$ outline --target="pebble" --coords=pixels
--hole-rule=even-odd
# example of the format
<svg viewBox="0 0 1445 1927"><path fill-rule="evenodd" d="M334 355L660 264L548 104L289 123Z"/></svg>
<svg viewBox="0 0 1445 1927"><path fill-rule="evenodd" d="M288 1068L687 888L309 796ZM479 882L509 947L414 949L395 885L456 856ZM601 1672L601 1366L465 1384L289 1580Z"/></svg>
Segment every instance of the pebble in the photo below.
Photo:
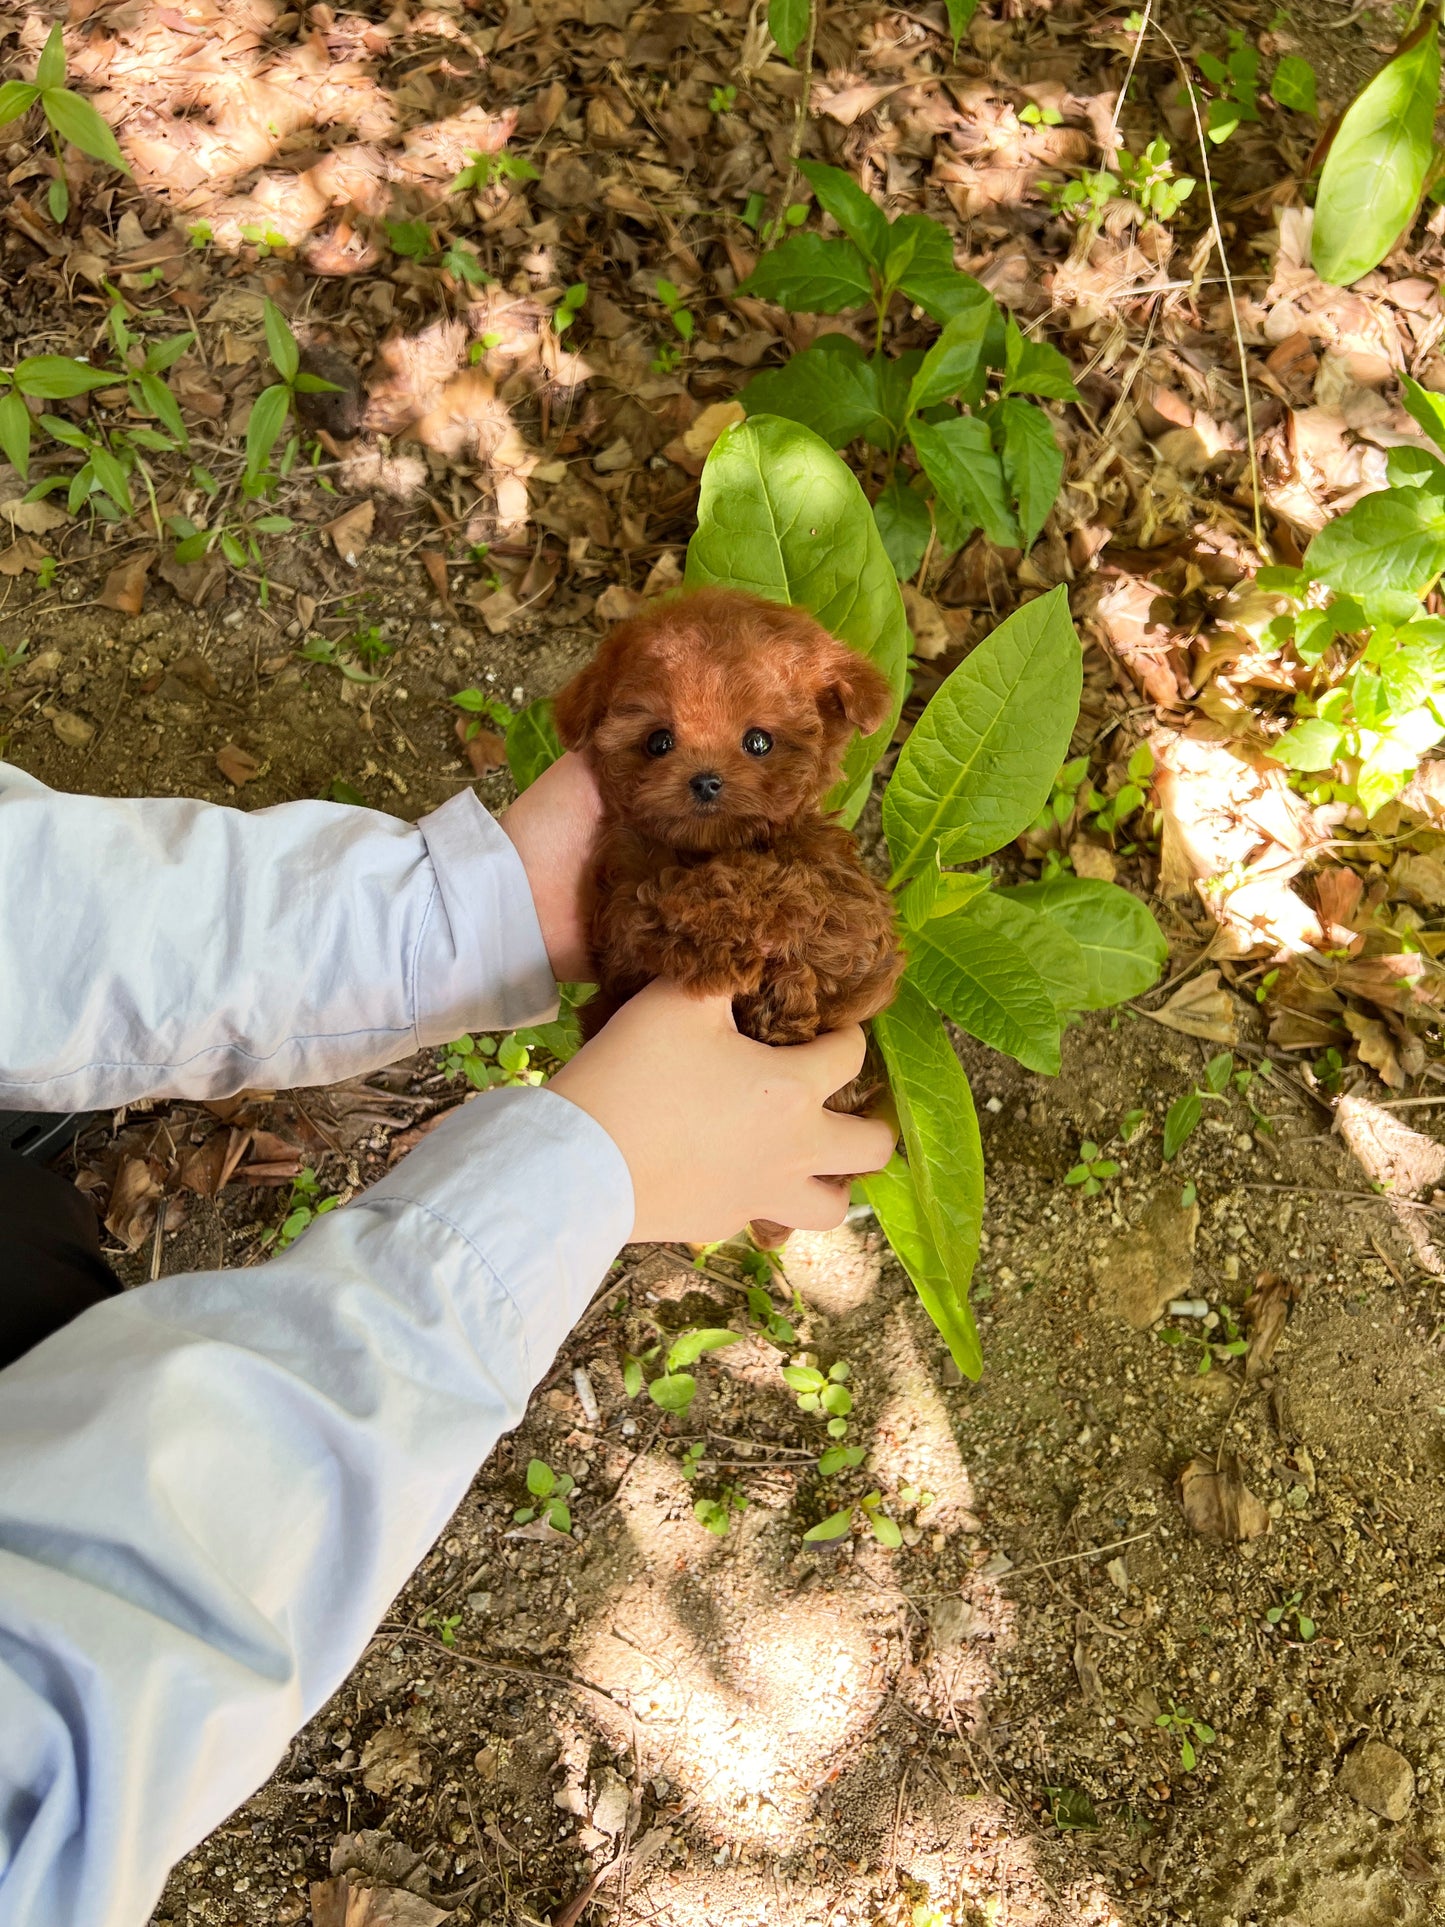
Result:
<svg viewBox="0 0 1445 1927"><path fill-rule="evenodd" d="M1410 1762L1398 1750L1379 1741L1368 1739L1358 1745L1345 1760L1339 1775L1339 1783L1343 1791L1365 1808L1392 1822L1402 1821L1413 1803L1415 1792L1415 1776Z"/></svg>

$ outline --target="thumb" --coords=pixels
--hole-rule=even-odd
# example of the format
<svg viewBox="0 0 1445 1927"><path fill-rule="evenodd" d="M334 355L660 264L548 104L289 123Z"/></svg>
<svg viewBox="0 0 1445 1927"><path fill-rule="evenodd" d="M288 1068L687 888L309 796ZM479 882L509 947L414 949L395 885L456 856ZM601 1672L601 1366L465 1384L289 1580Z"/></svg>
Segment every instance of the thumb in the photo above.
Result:
<svg viewBox="0 0 1445 1927"><path fill-rule="evenodd" d="M658 1017L687 1015L707 1028L737 1032L730 994L724 993L699 995L691 992L666 979L655 979L631 1001L641 1010L651 1009Z"/></svg>

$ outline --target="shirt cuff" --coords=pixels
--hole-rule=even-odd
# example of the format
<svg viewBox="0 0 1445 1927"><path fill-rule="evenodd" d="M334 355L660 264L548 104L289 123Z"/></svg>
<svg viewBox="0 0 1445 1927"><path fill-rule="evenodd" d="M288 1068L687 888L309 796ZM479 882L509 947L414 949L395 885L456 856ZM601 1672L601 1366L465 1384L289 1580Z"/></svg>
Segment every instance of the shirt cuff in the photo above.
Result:
<svg viewBox="0 0 1445 1927"><path fill-rule="evenodd" d="M557 991L525 869L509 837L468 787L418 824L436 875L438 891L414 960L413 1002L418 1043L423 1046L442 1044L469 1030L508 1029L551 1021L558 1011Z"/></svg>
<svg viewBox="0 0 1445 1927"><path fill-rule="evenodd" d="M563 1097L542 1087L492 1090L460 1105L365 1195L366 1202L399 1201L427 1213L468 1244L504 1290L519 1314L528 1354L527 1387L537 1384L631 1233L636 1208L630 1172L613 1139L589 1115Z"/></svg>

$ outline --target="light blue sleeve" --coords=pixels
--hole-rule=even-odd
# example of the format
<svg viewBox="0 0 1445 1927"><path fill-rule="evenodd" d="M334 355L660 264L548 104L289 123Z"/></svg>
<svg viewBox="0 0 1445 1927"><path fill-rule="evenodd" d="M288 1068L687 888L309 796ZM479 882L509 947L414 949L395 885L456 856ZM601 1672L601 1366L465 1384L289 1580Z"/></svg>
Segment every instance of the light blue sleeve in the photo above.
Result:
<svg viewBox="0 0 1445 1927"><path fill-rule="evenodd" d="M511 1428L632 1227L632 1183L613 1141L581 1111L545 1088L488 1093L459 1108L370 1192L315 1224L287 1253L259 1269L167 1279L96 1306L0 1376L0 1927L144 1927L171 1866L271 1772L293 1734L342 1682L389 1603L445 1523L500 1434Z"/></svg>
<svg viewBox="0 0 1445 1927"><path fill-rule="evenodd" d="M0 762L0 1108L50 1111L109 1107L147 1097L219 1097L241 1090L337 1082L472 1029L505 1028L547 1020L556 1010L556 991L523 866L509 840L468 788L416 826L371 810L303 800L252 813L191 800L102 798L54 792L16 768Z"/></svg>

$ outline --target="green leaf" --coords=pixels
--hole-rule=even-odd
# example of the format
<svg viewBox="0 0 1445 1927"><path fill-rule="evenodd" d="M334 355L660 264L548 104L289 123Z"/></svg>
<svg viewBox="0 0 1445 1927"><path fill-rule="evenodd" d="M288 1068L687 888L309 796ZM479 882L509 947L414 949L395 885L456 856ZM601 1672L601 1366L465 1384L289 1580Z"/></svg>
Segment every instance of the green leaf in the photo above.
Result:
<svg viewBox="0 0 1445 1927"><path fill-rule="evenodd" d="M1437 447L1445 451L1445 397L1425 389L1407 374L1401 374L1402 397L1406 410Z"/></svg>
<svg viewBox="0 0 1445 1927"><path fill-rule="evenodd" d="M1202 1113L1202 1103L1198 1091L1191 1091L1175 1101L1167 1113L1163 1136L1163 1155L1166 1160L1172 1160L1199 1124Z"/></svg>
<svg viewBox="0 0 1445 1927"><path fill-rule="evenodd" d="M803 1534L803 1542L808 1543L826 1543L835 1541L847 1536L851 1528L852 1518L852 1508L848 1507L834 1513Z"/></svg>
<svg viewBox="0 0 1445 1927"><path fill-rule="evenodd" d="M886 1062L908 1158L902 1182L893 1170L863 1180L864 1191L912 1279L926 1309L944 1337L961 1372L976 1379L982 1366L977 1334L968 1306L968 1289L978 1252L983 1200L983 1162L976 1115L968 1082L939 1015L905 978L892 1005L874 1019L873 1033Z"/></svg>
<svg viewBox="0 0 1445 1927"><path fill-rule="evenodd" d="M908 412L912 414L958 396L971 405L982 395L985 383L984 348L996 310L992 296L979 285L979 298L962 307L945 325L940 336L926 355L913 380L908 397Z"/></svg>
<svg viewBox="0 0 1445 1927"><path fill-rule="evenodd" d="M524 790L562 755L563 750L553 721L551 699L541 697L529 704L515 716L506 729L505 740L508 764L518 791Z"/></svg>
<svg viewBox="0 0 1445 1927"><path fill-rule="evenodd" d="M954 57L956 61L960 42L976 11L980 0L946 0L946 6L949 28L953 41Z"/></svg>
<svg viewBox="0 0 1445 1927"><path fill-rule="evenodd" d="M1015 610L946 680L924 711L904 746L884 797L883 820L896 875L906 879L933 862L936 850L945 864L965 863L1001 847L1037 819L1048 800L1055 775L1064 762L1078 710L1082 679L1081 653L1062 586Z"/></svg>
<svg viewBox="0 0 1445 1927"><path fill-rule="evenodd" d="M134 505L129 491L126 470L119 458L106 448L97 444L90 449L90 464L101 488L126 515L134 513Z"/></svg>
<svg viewBox="0 0 1445 1927"><path fill-rule="evenodd" d="M1283 56L1276 67L1269 89L1274 100L1283 107L1318 117L1315 69L1310 63L1299 55Z"/></svg>
<svg viewBox="0 0 1445 1927"><path fill-rule="evenodd" d="M0 125L20 117L28 111L38 97L41 89L32 83L14 80L0 84Z"/></svg>
<svg viewBox="0 0 1445 1927"><path fill-rule="evenodd" d="M624 1361L623 1375L624 1393L630 1399L635 1398L643 1387L643 1373L641 1364L635 1357L629 1356Z"/></svg>
<svg viewBox="0 0 1445 1927"><path fill-rule="evenodd" d="M1205 1070L1205 1082L1211 1092L1216 1095L1225 1094L1233 1068L1232 1052L1226 1051L1217 1054L1208 1060Z"/></svg>
<svg viewBox="0 0 1445 1927"><path fill-rule="evenodd" d="M920 491L909 486L901 470L896 470L875 502L873 509L874 521L886 552L900 581L908 580L916 574L926 551L932 525L926 500Z"/></svg>
<svg viewBox="0 0 1445 1927"><path fill-rule="evenodd" d="M687 1409L692 1402L696 1392L696 1380L684 1371L659 1377L648 1385L649 1396L659 1408L670 1413L677 1413Z"/></svg>
<svg viewBox="0 0 1445 1927"><path fill-rule="evenodd" d="M938 222L925 215L906 215L891 223L883 273L885 286L907 291L916 280L955 273L953 241L949 232Z"/></svg>
<svg viewBox="0 0 1445 1927"><path fill-rule="evenodd" d="M51 216L57 226L63 225L68 215L70 205L68 183L62 174L50 180L46 196L47 206Z"/></svg>
<svg viewBox="0 0 1445 1927"><path fill-rule="evenodd" d="M57 20L51 27L37 65L34 83L41 89L56 89L62 87L66 76L66 63L61 22Z"/></svg>
<svg viewBox="0 0 1445 1927"><path fill-rule="evenodd" d="M556 1481L555 1475L546 1462L533 1457L528 1464L526 1476L526 1488L533 1496L545 1498L552 1494Z"/></svg>
<svg viewBox="0 0 1445 1927"><path fill-rule="evenodd" d="M1316 771L1332 767L1340 755L1344 742L1344 731L1340 726L1321 718L1312 718L1299 723L1268 747L1268 755L1288 767L1305 771Z"/></svg>
<svg viewBox="0 0 1445 1927"><path fill-rule="evenodd" d="M285 383L276 383L260 392L252 406L246 433L246 473L250 476L259 475L264 469L284 425L290 408L290 393Z"/></svg>
<svg viewBox="0 0 1445 1927"><path fill-rule="evenodd" d="M120 379L116 373L96 369L83 362L62 356L41 355L22 359L14 369L14 385L24 394L44 399L70 398L97 388L116 385Z"/></svg>
<svg viewBox="0 0 1445 1927"><path fill-rule="evenodd" d="M59 136L89 156L128 176L131 171L110 127L90 103L72 91L56 88L42 92L41 101L46 117Z"/></svg>
<svg viewBox="0 0 1445 1927"><path fill-rule="evenodd" d="M671 1373L693 1363L704 1354L739 1342L742 1334L721 1328L687 1330L679 1334L669 1350L666 1369Z"/></svg>
<svg viewBox="0 0 1445 1927"><path fill-rule="evenodd" d="M159 375L151 372L142 372L136 380L146 405L154 416L167 428L183 449L190 445L177 399Z"/></svg>
<svg viewBox="0 0 1445 1927"><path fill-rule="evenodd" d="M761 256L752 274L739 287L736 292L775 302L788 311L833 314L845 308L863 305L872 299L872 286L865 258L850 241L826 238L810 232L794 235Z"/></svg>
<svg viewBox="0 0 1445 1927"><path fill-rule="evenodd" d="M1086 973L1081 995L1072 1007L1089 1010L1105 1008L1141 994L1155 984L1168 958L1168 944L1147 906L1126 890L1101 880L1062 876L1050 881L1030 883L996 893L1055 921L1080 946Z"/></svg>
<svg viewBox="0 0 1445 1927"><path fill-rule="evenodd" d="M708 457L702 476L697 530L688 548L686 586L717 584L747 590L771 600L807 607L830 633L870 658L895 691L893 711L876 733L853 743L845 756L843 781L827 802L851 824L863 806L874 765L889 743L902 701L907 655L907 626L896 578L862 490L853 474L821 438L802 426L774 417L758 416L725 429Z"/></svg>
<svg viewBox="0 0 1445 1927"><path fill-rule="evenodd" d="M799 171L809 182L819 203L858 247L870 265L882 270L890 248L890 226L886 214L846 171L819 162L799 160ZM807 0L802 0L805 26Z"/></svg>
<svg viewBox="0 0 1445 1927"><path fill-rule="evenodd" d="M930 482L949 509L963 521L980 524L991 540L1002 547L1021 547L1021 533L1010 504L1001 463L993 448L988 425L982 418L959 415L936 424L914 419L909 426L912 442Z"/></svg>
<svg viewBox="0 0 1445 1927"><path fill-rule="evenodd" d="M1073 382L1071 365L1059 351L1048 344L1025 337L1010 316L1006 328L1006 371L1002 389L1003 394L1028 394L1067 401L1079 398Z"/></svg>
<svg viewBox="0 0 1445 1927"><path fill-rule="evenodd" d="M975 929L996 932L1022 949L1047 989L1060 1019L1087 1006L1089 964L1079 943L1060 922L998 890L989 890L970 901L967 914Z"/></svg>
<svg viewBox="0 0 1445 1927"><path fill-rule="evenodd" d="M801 423L814 431L836 449L871 431L887 445L896 438L896 429L883 415L877 367L865 357L859 345L845 336L831 335L791 359L781 368L765 370L753 378L739 398L749 415L766 414Z"/></svg>
<svg viewBox="0 0 1445 1927"><path fill-rule="evenodd" d="M23 481L28 481L28 468L31 432L30 416L20 395L12 388L0 398L0 449L18 472Z"/></svg>
<svg viewBox="0 0 1445 1927"><path fill-rule="evenodd" d="M1445 499L1427 486L1376 491L1365 496L1315 534L1305 553L1304 566L1312 578L1344 592L1359 596L1387 590L1421 591L1445 566Z"/></svg>
<svg viewBox="0 0 1445 1927"><path fill-rule="evenodd" d="M923 868L904 891L900 900L900 909L905 925L911 929L922 928L932 919L961 909L987 890L990 880L987 873L943 871L935 864Z"/></svg>
<svg viewBox="0 0 1445 1927"><path fill-rule="evenodd" d="M1063 474L1064 461L1049 416L1040 408L1014 397L1006 397L989 410L989 419L1002 443L1001 458L1006 485L1017 506L1023 547L1029 548L1038 535L1057 497Z"/></svg>
<svg viewBox="0 0 1445 1927"><path fill-rule="evenodd" d="M1316 199L1311 249L1313 267L1322 279L1342 286L1351 283L1376 266L1411 223L1431 164L1440 77L1438 26L1433 18L1423 32L1394 56L1354 100L1341 122L1325 160Z"/></svg>
<svg viewBox="0 0 1445 1927"><path fill-rule="evenodd" d="M965 1032L1011 1056L1033 1071L1055 1076L1059 1069L1059 1018L1051 989L1013 934L974 914L975 905L951 915L935 918L909 934L907 980Z"/></svg>
<svg viewBox="0 0 1445 1927"><path fill-rule="evenodd" d="M951 244L946 250L946 258L910 265L898 289L909 300L920 306L934 321L943 324L978 302L979 292L988 293L975 278L953 266ZM1002 367L1004 334L1002 317L995 304L993 323L985 345L985 363L991 367Z"/></svg>
<svg viewBox="0 0 1445 1927"><path fill-rule="evenodd" d="M794 1365L782 1368L781 1375L788 1386L797 1393L819 1393L827 1383L826 1376L815 1368L807 1366Z"/></svg>
<svg viewBox="0 0 1445 1927"><path fill-rule="evenodd" d="M883 1546L890 1549L898 1549L902 1544L902 1533L896 1522L888 1515L874 1508L865 1508L865 1514L874 1537Z"/></svg>
<svg viewBox="0 0 1445 1927"><path fill-rule="evenodd" d="M289 324L274 302L266 298L263 305L264 330L269 356L284 383L295 384L299 370L300 356L299 346Z"/></svg>
<svg viewBox="0 0 1445 1927"><path fill-rule="evenodd" d="M768 27L774 41L785 60L796 66L798 47L806 36L810 17L812 0L770 0L768 12Z"/></svg>

